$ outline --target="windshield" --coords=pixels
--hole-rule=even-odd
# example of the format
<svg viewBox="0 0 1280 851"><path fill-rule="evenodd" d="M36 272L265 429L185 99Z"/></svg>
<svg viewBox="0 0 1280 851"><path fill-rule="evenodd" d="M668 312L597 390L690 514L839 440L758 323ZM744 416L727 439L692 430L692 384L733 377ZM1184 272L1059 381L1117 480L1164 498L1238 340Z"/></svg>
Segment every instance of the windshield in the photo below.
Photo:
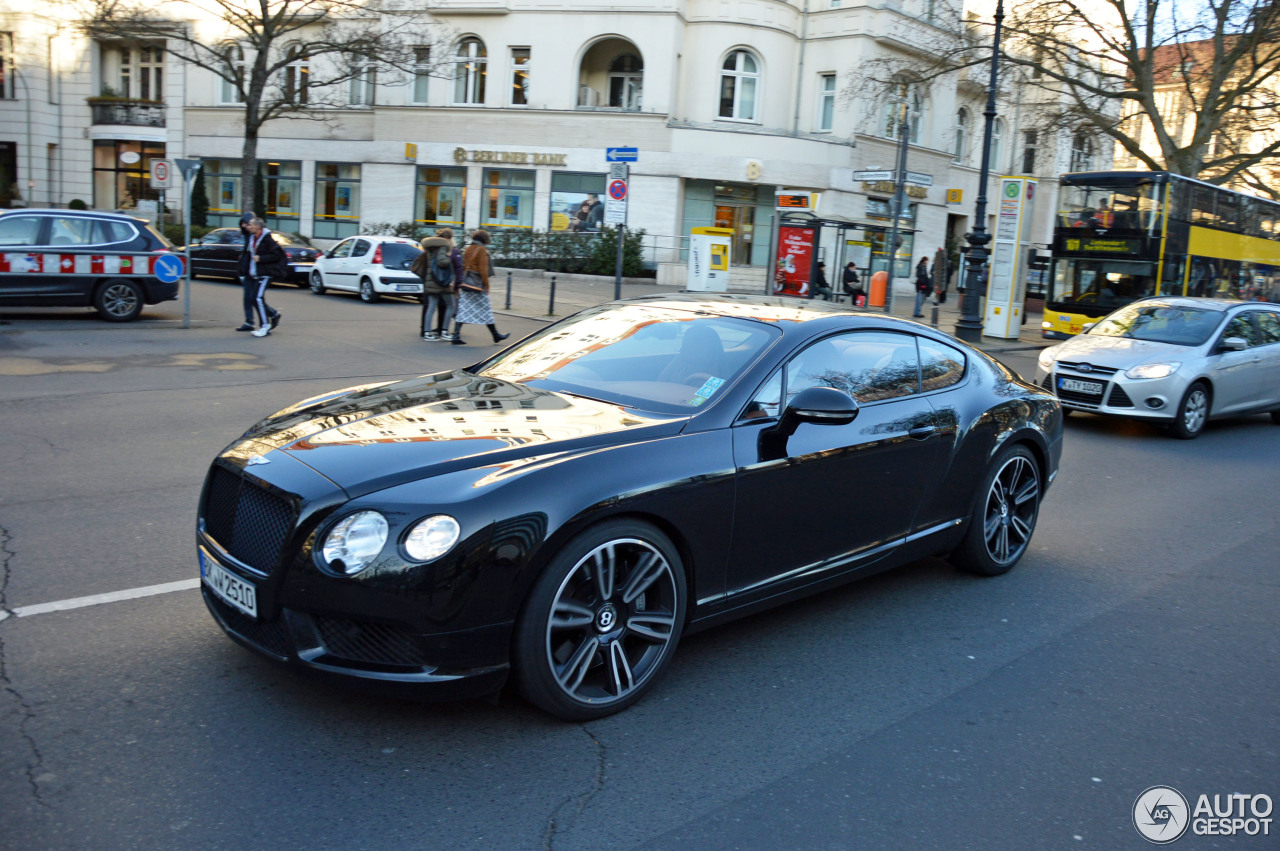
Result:
<svg viewBox="0 0 1280 851"><path fill-rule="evenodd" d="M1056 259L1050 301L1067 309L1072 306L1097 308L1091 315L1100 316L1124 304L1148 295L1155 295L1155 263L1147 261L1082 259L1066 257Z"/></svg>
<svg viewBox="0 0 1280 851"><path fill-rule="evenodd" d="M1157 301L1131 305L1115 312L1101 320L1087 333L1092 336L1119 337L1188 346L1202 345L1215 332L1223 317L1223 312L1184 307L1172 307Z"/></svg>
<svg viewBox="0 0 1280 851"><path fill-rule="evenodd" d="M722 395L742 371L781 334L777 329L756 321L723 317L642 304L598 306L544 330L483 365L477 374L555 391L588 397L646 411L687 414Z"/></svg>
<svg viewBox="0 0 1280 851"><path fill-rule="evenodd" d="M1111 185L1101 182L1097 185L1062 185L1060 192L1059 228L1083 229L1101 234L1112 232L1140 232L1153 235L1158 234L1161 222L1162 185L1145 181L1137 185Z"/></svg>

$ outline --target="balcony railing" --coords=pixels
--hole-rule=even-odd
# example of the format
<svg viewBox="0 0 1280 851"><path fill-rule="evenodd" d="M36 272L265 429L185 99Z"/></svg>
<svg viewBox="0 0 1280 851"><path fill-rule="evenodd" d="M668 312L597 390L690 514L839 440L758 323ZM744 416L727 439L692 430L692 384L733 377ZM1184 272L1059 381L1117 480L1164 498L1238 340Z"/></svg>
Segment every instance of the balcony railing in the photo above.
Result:
<svg viewBox="0 0 1280 851"><path fill-rule="evenodd" d="M97 125L116 125L158 127L165 127L165 104L147 101L113 100L107 101L90 99L92 114L92 124Z"/></svg>

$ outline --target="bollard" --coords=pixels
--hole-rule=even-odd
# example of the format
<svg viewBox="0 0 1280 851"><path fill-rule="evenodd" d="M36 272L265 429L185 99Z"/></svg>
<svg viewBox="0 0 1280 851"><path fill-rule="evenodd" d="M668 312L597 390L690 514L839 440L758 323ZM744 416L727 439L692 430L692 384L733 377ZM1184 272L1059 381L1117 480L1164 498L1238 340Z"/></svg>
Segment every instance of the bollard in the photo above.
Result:
<svg viewBox="0 0 1280 851"><path fill-rule="evenodd" d="M555 316L554 306L556 283L556 276L552 274L550 284L549 303L548 316Z"/></svg>
<svg viewBox="0 0 1280 851"><path fill-rule="evenodd" d="M509 310L511 309L512 279L512 273L509 269L507 273L506 288L505 305L504 309Z"/></svg>
<svg viewBox="0 0 1280 851"><path fill-rule="evenodd" d="M939 307L936 303L932 308L931 315L931 325L934 329L939 327Z"/></svg>

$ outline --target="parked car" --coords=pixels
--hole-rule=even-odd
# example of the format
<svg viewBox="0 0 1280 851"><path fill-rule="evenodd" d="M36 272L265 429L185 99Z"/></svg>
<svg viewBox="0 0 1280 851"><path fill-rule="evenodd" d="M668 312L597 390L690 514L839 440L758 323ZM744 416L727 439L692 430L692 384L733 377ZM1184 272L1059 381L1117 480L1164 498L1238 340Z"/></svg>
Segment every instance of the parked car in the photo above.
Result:
<svg viewBox="0 0 1280 851"><path fill-rule="evenodd" d="M162 281L155 273L155 260L174 251L172 244L145 219L117 213L60 209L0 209L0 309L11 307L44 307L93 306L106 321L121 322L137 319L145 305L177 299L178 280Z"/></svg>
<svg viewBox="0 0 1280 851"><path fill-rule="evenodd" d="M211 231L188 247L192 265L192 277L216 277L237 279L239 274L239 261L244 243L244 236L239 228L219 228ZM308 286L313 265L322 252L312 246L308 239L298 234L272 230L272 236L285 252L288 259L288 273L279 281L302 287Z"/></svg>
<svg viewBox="0 0 1280 851"><path fill-rule="evenodd" d="M651 688L684 634L926 556L947 555L977 575L1004 574L1025 554L1061 454L1062 419L1058 401L979 351L920 324L825 302L765 297L686 294L618 301L579 312L468 368L334 392L297 403L253 425L213 461L198 505L197 548L205 603L228 636L260 655L313 672L384 688L401 685L435 697L474 695L497 689L510 673L530 702L563 719L591 719L624 709Z"/></svg>
<svg viewBox="0 0 1280 851"><path fill-rule="evenodd" d="M343 240L317 259L310 280L312 292L319 294L334 290L359 293L361 300L367 303L377 303L383 295L417 296L423 292L423 281L411 271L412 262L421 254L422 249L416 241L407 238L382 236L356 236Z"/></svg>
<svg viewBox="0 0 1280 851"><path fill-rule="evenodd" d="M1035 381L1056 393L1066 411L1078 410L1167 424L1176 438L1195 439L1211 419L1269 412L1273 421L1280 424L1280 305L1194 297L1147 298L1114 311L1069 341L1041 351Z"/></svg>

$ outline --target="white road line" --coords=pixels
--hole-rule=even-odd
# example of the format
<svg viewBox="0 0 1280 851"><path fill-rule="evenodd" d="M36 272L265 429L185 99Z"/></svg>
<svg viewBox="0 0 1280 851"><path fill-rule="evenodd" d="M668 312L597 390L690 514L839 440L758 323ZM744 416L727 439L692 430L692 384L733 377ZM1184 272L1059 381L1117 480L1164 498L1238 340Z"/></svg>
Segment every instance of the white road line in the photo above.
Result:
<svg viewBox="0 0 1280 851"><path fill-rule="evenodd" d="M57 611L61 611L185 590L191 590L199 587L200 579L191 579L130 589L114 592L15 608L11 613L16 617L24 617ZM7 614L0 611L0 621Z"/></svg>

